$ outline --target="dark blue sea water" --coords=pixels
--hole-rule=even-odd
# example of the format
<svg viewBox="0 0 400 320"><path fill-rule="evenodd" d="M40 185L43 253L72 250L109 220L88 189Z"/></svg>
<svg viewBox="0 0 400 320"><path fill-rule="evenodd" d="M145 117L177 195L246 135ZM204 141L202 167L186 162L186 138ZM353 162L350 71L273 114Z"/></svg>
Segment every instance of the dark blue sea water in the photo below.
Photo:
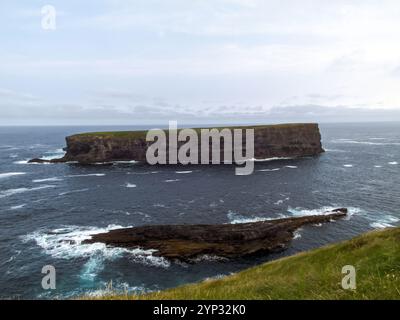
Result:
<svg viewBox="0 0 400 320"><path fill-rule="evenodd" d="M60 156L65 143L63 137L77 132L113 130L142 129L138 127L1 127L0 133L0 298L65 298L85 293L96 294L103 292L107 284L112 281L114 289L133 292L162 289L211 277L220 277L274 258L349 238L371 229L400 225L400 123L377 124L326 124L320 125L326 154L313 158L256 162L256 171L251 176L235 176L233 166L151 167L139 164L124 164L85 166L70 164L39 165L26 163L27 159L40 156L51 158ZM149 251L108 248L101 244L80 245L90 234L115 228L151 224L214 223L234 223L286 216L296 216L321 213L333 207L349 207L351 216L347 219L319 226L308 227L299 231L289 250L281 254L225 261L209 257L195 264L184 264L153 257ZM49 292L41 288L42 267L49 264L55 266L57 273L57 289Z"/></svg>

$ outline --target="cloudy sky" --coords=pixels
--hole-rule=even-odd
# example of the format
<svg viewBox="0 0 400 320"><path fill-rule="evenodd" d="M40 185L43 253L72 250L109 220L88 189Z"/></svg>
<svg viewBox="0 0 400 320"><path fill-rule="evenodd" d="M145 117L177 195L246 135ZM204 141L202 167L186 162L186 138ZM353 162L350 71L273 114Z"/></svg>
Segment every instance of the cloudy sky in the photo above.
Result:
<svg viewBox="0 0 400 320"><path fill-rule="evenodd" d="M234 122L239 123L293 121L347 121L400 120L400 2L396 0L190 0L70 0L66 1L2 0L0 6L0 125L21 124L160 124L172 119L187 123L211 123ZM52 5L56 10L56 30L43 30L41 9L45 5Z"/></svg>

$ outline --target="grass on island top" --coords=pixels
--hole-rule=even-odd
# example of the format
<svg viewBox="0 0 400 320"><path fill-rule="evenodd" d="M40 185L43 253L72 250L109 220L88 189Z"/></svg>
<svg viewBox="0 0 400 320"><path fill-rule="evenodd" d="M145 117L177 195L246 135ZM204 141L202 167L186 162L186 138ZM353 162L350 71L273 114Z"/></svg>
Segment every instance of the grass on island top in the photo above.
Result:
<svg viewBox="0 0 400 320"><path fill-rule="evenodd" d="M260 300L281 299L400 299L400 228L391 228L386 230L367 233L351 240L266 263L224 278L216 280L208 280L163 291L140 296L121 294L112 294L104 296L99 299L181 299L185 300L196 299L256 299ZM353 265L356 269L356 290L344 290L341 285L342 279L345 275L341 273L344 265Z"/></svg>
<svg viewBox="0 0 400 320"><path fill-rule="evenodd" d="M141 138L145 137L148 131L146 130L142 130L140 131L123 131L101 132L94 132L82 133L74 135L76 137L102 137L102 138L106 137L127 138ZM235 129L235 128L239 129L264 128L268 127L281 128L299 127L300 126L310 125L311 124L297 123L291 123L289 124L263 125L247 126L239 126L219 127L215 127L215 128L220 130L225 128L228 129ZM203 129L210 129L214 127L209 128L192 128L197 131ZM164 130L169 130L167 129L161 129Z"/></svg>

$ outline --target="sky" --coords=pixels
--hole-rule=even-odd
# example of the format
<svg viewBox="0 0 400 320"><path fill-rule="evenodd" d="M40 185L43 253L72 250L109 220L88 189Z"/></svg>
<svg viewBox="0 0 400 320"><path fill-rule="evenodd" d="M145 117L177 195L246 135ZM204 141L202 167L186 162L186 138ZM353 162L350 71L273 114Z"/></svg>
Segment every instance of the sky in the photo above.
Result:
<svg viewBox="0 0 400 320"><path fill-rule="evenodd" d="M66 1L2 0L0 4L0 125L44 125L159 124L174 120L184 123L262 123L311 121L326 122L385 121L400 121L400 1L396 0L190 0L70 0ZM43 28L44 15L41 10L46 4L55 8L55 29Z"/></svg>

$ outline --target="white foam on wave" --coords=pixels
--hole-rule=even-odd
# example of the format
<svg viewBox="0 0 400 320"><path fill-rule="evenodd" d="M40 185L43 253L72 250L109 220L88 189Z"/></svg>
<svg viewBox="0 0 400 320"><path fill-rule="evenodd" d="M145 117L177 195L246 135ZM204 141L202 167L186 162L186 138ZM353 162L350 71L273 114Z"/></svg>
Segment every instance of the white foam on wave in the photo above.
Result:
<svg viewBox="0 0 400 320"><path fill-rule="evenodd" d="M246 161L263 162L277 161L282 160L290 160L297 159L294 157L270 157L272 158L259 159L253 158Z"/></svg>
<svg viewBox="0 0 400 320"><path fill-rule="evenodd" d="M47 155L40 157L41 159L51 161L49 160L59 159L64 157L66 153L62 148L59 148L59 149L48 151L44 153Z"/></svg>
<svg viewBox="0 0 400 320"><path fill-rule="evenodd" d="M357 144L368 145L387 146L399 146L400 144L399 142L378 142L364 141L348 140L342 139L339 139L331 141L333 143L339 143L344 144L342 143L349 144Z"/></svg>
<svg viewBox="0 0 400 320"><path fill-rule="evenodd" d="M229 210L227 215L230 224L238 224L249 223L258 222L267 221L275 219L276 218L264 217L247 217L240 214L236 212Z"/></svg>
<svg viewBox="0 0 400 320"><path fill-rule="evenodd" d="M215 255L204 254L204 255L199 256L193 259L191 259L192 262L196 262L197 263L206 261L209 262L221 262L228 261L228 259L226 258Z"/></svg>
<svg viewBox="0 0 400 320"><path fill-rule="evenodd" d="M372 222L374 223L370 223L370 226L375 229L381 229L390 228L394 226L388 223L382 222Z"/></svg>
<svg viewBox="0 0 400 320"><path fill-rule="evenodd" d="M168 208L165 204L157 203L156 203L152 205L154 206L152 207L163 208Z"/></svg>
<svg viewBox="0 0 400 320"><path fill-rule="evenodd" d="M301 229L299 229L295 231L293 235L294 235L293 238L293 240L296 240L301 238L302 236L300 232L301 232Z"/></svg>
<svg viewBox="0 0 400 320"><path fill-rule="evenodd" d="M353 166L352 164L346 164L344 165L343 166L343 167L350 168L354 167Z"/></svg>
<svg viewBox="0 0 400 320"><path fill-rule="evenodd" d="M179 179L168 179L170 180L165 180L165 182L169 183L173 182L177 182L181 180Z"/></svg>
<svg viewBox="0 0 400 320"><path fill-rule="evenodd" d="M116 283L113 281L110 286L110 283L103 283L103 288L100 289L74 293L72 296L81 296L83 295L94 298L105 298L108 296L115 296L117 293L122 295L127 294L143 294L150 291L144 287L140 286L131 286L126 282L118 282Z"/></svg>
<svg viewBox="0 0 400 320"><path fill-rule="evenodd" d="M50 188L54 188L57 186L51 185L45 185L41 186L32 188L22 188L10 189L3 191L0 192L0 198L3 198L15 195L15 194L19 194L27 192L35 191Z"/></svg>
<svg viewBox="0 0 400 320"><path fill-rule="evenodd" d="M13 163L16 164L28 164L29 159L25 160L14 161Z"/></svg>
<svg viewBox="0 0 400 320"><path fill-rule="evenodd" d="M293 169L297 169L299 167L295 166L284 166L287 168Z"/></svg>
<svg viewBox="0 0 400 320"><path fill-rule="evenodd" d="M83 189L74 190L60 193L59 192L59 196L63 196L76 193L80 193L85 192L90 190L89 188L85 188Z"/></svg>
<svg viewBox="0 0 400 320"><path fill-rule="evenodd" d="M376 165L373 167L378 168L382 168L382 166L380 165Z"/></svg>
<svg viewBox="0 0 400 320"><path fill-rule="evenodd" d="M273 172L278 171L281 169L279 168L275 168L271 169L261 169L256 171L263 172Z"/></svg>
<svg viewBox="0 0 400 320"><path fill-rule="evenodd" d="M392 161L394 162L390 162L387 164L392 165L398 165L398 162L396 161Z"/></svg>
<svg viewBox="0 0 400 320"><path fill-rule="evenodd" d="M139 162L135 160L127 160L125 161L113 161L112 163L116 165L121 164L135 164Z"/></svg>
<svg viewBox="0 0 400 320"><path fill-rule="evenodd" d="M20 160L12 162L15 164L26 165L49 165L52 163L48 162L39 163L37 162L30 163L28 162L32 159L28 159L24 160Z"/></svg>
<svg viewBox="0 0 400 320"><path fill-rule="evenodd" d="M189 174L193 172L194 171L177 171L174 173L179 174Z"/></svg>
<svg viewBox="0 0 400 320"><path fill-rule="evenodd" d="M332 211L338 208L338 206L334 207L329 206L325 206L320 208L314 209L306 209L298 207L294 208L289 207L287 210L287 213L283 214L282 213L275 217L247 217L230 210L227 215L228 219L229 219L231 224L250 223L256 222L267 221L292 217L299 217L315 215L327 215L332 213ZM359 208L349 207L347 217L344 219L349 219L355 214L361 213L363 211Z"/></svg>
<svg viewBox="0 0 400 320"><path fill-rule="evenodd" d="M36 179L31 181L34 183L51 182L63 181L63 179L58 177L52 177L52 178Z"/></svg>
<svg viewBox="0 0 400 320"><path fill-rule="evenodd" d="M37 143L35 144L34 144L30 146L29 145L29 149L41 148L48 147L48 145L44 144Z"/></svg>
<svg viewBox="0 0 400 320"><path fill-rule="evenodd" d="M106 227L95 227L67 226L49 231L39 230L22 237L22 242L27 243L33 241L42 249L44 253L56 259L80 259L84 258L88 259L81 271L80 277L84 280L92 281L103 268L105 261L113 261L120 258L125 257L135 262L165 268L169 267L170 263L165 258L153 256L154 250L144 250L139 248L133 249L120 248L107 246L103 243L83 244L82 242L91 238L94 234L105 233L113 230L132 227L131 226L125 227L118 225L110 225Z"/></svg>
<svg viewBox="0 0 400 320"><path fill-rule="evenodd" d="M344 153L348 152L348 151L337 149L331 149L327 148L323 150L325 150L325 152L333 152Z"/></svg>
<svg viewBox="0 0 400 320"><path fill-rule="evenodd" d="M290 197L285 197L287 198L281 199L279 200L274 203L276 205L280 205L284 203L285 201L289 201L290 199Z"/></svg>
<svg viewBox="0 0 400 320"><path fill-rule="evenodd" d="M27 205L25 204L20 204L22 205L18 205L12 206L11 205L10 210L18 210L23 208Z"/></svg>
<svg viewBox="0 0 400 320"><path fill-rule="evenodd" d="M128 172L125 174L130 175L147 175L154 174L154 172Z"/></svg>
<svg viewBox="0 0 400 320"><path fill-rule="evenodd" d="M396 226L394 224L399 222L400 218L398 218L389 214L383 215L372 215L372 214L365 217L369 220L370 220L374 221L370 223L371 228L380 229Z"/></svg>
<svg viewBox="0 0 400 320"><path fill-rule="evenodd" d="M291 214L291 216L299 217L303 216L320 215L327 215L333 213L331 212L339 207L337 205L336 207L330 206L325 206L320 208L314 209L307 209L299 207L294 208L290 207L289 207L287 211ZM362 213L362 209L355 207L348 207L347 219L350 219L353 215L357 214Z"/></svg>
<svg viewBox="0 0 400 320"><path fill-rule="evenodd" d="M136 184L126 183L125 187L128 188L135 188L138 186Z"/></svg>
<svg viewBox="0 0 400 320"><path fill-rule="evenodd" d="M142 216L144 220L151 220L152 218L149 214L139 211L134 211L132 214L137 215ZM128 215L132 215L131 214L130 212Z"/></svg>
<svg viewBox="0 0 400 320"><path fill-rule="evenodd" d="M395 223L400 221L400 219L391 215L385 215L384 217L385 221L392 222L390 223Z"/></svg>
<svg viewBox="0 0 400 320"><path fill-rule="evenodd" d="M71 178L88 177L102 177L106 175L107 174L101 173L95 173L93 174L83 174L73 175L69 175L66 177Z"/></svg>
<svg viewBox="0 0 400 320"><path fill-rule="evenodd" d="M0 179L3 179L8 178L14 176L24 175L27 173L23 172L9 172L7 173L0 173Z"/></svg>
<svg viewBox="0 0 400 320"><path fill-rule="evenodd" d="M40 159L46 160L49 161L56 159L63 158L66 153L66 152L61 149L56 149L56 150L45 152L45 155L40 157ZM33 162L35 163L28 163L30 162L28 161L32 159L26 159L24 160L20 160L12 162L15 164L20 164L27 165L25 164L36 165L45 165L52 164L49 162L39 163Z"/></svg>

